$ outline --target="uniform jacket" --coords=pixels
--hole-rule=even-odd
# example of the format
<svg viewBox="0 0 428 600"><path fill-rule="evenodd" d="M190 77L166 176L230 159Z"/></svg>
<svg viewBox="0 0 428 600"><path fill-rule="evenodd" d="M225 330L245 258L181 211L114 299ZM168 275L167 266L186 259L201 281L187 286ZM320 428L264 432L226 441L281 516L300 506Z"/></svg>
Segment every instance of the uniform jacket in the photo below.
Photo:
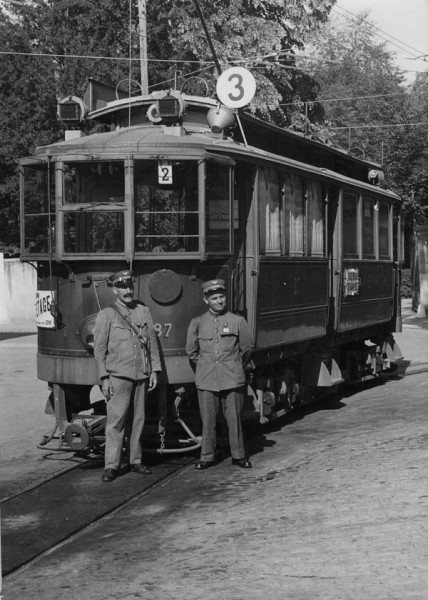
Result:
<svg viewBox="0 0 428 600"><path fill-rule="evenodd" d="M145 370L141 342L131 330L127 324L111 306L100 311L96 317L94 340L94 356L99 368L99 374L101 379L110 375L136 380L144 379L150 376L151 371L161 371L158 341L149 309L142 304L133 302L129 308L125 307L118 299L115 303L123 313L127 313L131 321L140 328L141 333L148 341L151 363Z"/></svg>
<svg viewBox="0 0 428 600"><path fill-rule="evenodd" d="M230 312L220 315L219 316L209 311L200 317L193 319L188 327L186 351L192 363L196 364L195 383L198 389L213 391L218 391L240 387L245 384L245 375L243 366L247 364L253 350L253 342L248 324L244 318Z"/></svg>

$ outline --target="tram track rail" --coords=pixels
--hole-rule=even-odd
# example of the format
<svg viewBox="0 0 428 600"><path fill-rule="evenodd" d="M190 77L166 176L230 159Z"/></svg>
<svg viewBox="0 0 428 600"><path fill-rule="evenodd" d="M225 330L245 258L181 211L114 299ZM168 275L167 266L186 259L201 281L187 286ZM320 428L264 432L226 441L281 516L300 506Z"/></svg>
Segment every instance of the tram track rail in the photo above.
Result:
<svg viewBox="0 0 428 600"><path fill-rule="evenodd" d="M114 482L106 484L101 481L102 463L89 461L74 465L42 480L33 486L2 500L1 504L2 526L2 549L3 579L12 577L64 544L85 532L96 523L109 518L128 504L149 493L171 480L196 459L193 455L160 457L153 466L153 473L145 476L122 469Z"/></svg>
<svg viewBox="0 0 428 600"><path fill-rule="evenodd" d="M4 503L9 502L39 487L40 487L56 478L60 477L66 473L80 467L84 464L87 464L87 460L79 462L76 462L73 464L51 474L43 477L37 481L20 490L5 497L0 499L0 508Z"/></svg>
<svg viewBox="0 0 428 600"><path fill-rule="evenodd" d="M2 548L3 578L11 577L86 531L96 523L109 518L127 505L170 481L195 460L195 454L174 455L151 454L153 473L147 476L121 471L120 475L114 482L107 484L100 481L104 463L99 456L90 458L76 457L79 461L43 478L23 490L4 498L0 502L2 521ZM395 373L385 379L390 380L428 371L428 363L422 361L411 365L408 361L403 361ZM381 384L386 381L382 379L365 382L365 386ZM313 410L315 406L308 404L304 410Z"/></svg>

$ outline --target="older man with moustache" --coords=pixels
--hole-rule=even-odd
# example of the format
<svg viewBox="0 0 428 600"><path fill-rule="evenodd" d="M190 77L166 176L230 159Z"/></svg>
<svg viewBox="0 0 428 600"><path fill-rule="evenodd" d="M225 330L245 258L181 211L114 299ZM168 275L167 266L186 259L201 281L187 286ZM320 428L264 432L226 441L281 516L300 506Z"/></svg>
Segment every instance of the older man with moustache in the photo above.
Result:
<svg viewBox="0 0 428 600"><path fill-rule="evenodd" d="M147 392L154 390L157 384L157 372L161 371L158 343L149 309L142 303L134 300L134 276L131 270L116 272L111 278L113 285L113 292L118 297L112 306L101 310L97 315L94 338L94 356L98 365L103 393L107 402L107 411L105 457L105 470L101 480L111 483L116 477L120 467L126 422L132 407L133 411L132 428L128 447L130 470L140 474L150 474L150 469L142 463L142 450L141 439L145 418L145 407Z"/></svg>

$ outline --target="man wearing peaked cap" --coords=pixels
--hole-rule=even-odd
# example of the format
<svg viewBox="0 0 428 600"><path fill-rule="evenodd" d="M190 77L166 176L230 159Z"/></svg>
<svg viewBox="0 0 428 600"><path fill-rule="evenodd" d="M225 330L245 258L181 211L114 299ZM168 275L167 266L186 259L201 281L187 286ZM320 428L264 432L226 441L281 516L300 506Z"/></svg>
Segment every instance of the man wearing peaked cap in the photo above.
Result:
<svg viewBox="0 0 428 600"><path fill-rule="evenodd" d="M206 282L204 282L201 286L201 288L204 294L205 295L215 291L221 290L225 291L226 287L226 285L225 280L221 279L216 279L218 280L210 280Z"/></svg>
<svg viewBox="0 0 428 600"><path fill-rule="evenodd" d="M226 307L226 285L224 279L205 281L201 286L203 293L203 299L208 308L207 312L191 321L187 334L186 352L195 367L195 383L198 390L198 397L203 429L202 433L201 456L195 468L199 470L205 469L215 464L216 436L216 418L220 405L228 426L230 447L233 464L243 468L251 468L251 464L246 456L243 438L241 416L244 400L244 386L246 382L244 367L248 364L253 348L253 342L248 324L244 318L228 311Z"/></svg>
<svg viewBox="0 0 428 600"><path fill-rule="evenodd" d="M118 283L133 282L134 280L134 275L133 271L129 270L123 270L115 273L109 278L115 286Z"/></svg>
<svg viewBox="0 0 428 600"><path fill-rule="evenodd" d="M96 320L94 336L94 357L98 365L102 389L107 402L106 442L105 447L105 470L101 480L109 482L115 479L120 468L126 423L129 413L133 412L132 427L128 447L129 461L131 470L140 474L150 473L150 469L141 463L142 455L141 437L145 419L145 405L147 393L157 386L157 372L161 371L161 367L157 337L149 309L143 304L134 300L134 273L130 270L123 270L113 274L110 278L113 284L113 292L117 298L113 305L99 311Z"/></svg>

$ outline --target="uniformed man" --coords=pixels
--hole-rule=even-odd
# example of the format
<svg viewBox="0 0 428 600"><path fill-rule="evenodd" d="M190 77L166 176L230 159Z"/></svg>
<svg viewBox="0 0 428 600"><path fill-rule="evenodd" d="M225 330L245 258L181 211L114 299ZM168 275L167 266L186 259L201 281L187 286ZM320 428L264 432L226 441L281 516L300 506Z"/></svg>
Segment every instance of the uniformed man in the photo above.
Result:
<svg viewBox="0 0 428 600"><path fill-rule="evenodd" d="M132 270L125 270L112 274L113 292L118 297L112 306L101 310L97 316L94 337L94 356L98 365L103 393L107 402L107 412L105 454L105 470L101 480L111 482L116 478L121 461L126 422L131 408L133 408L133 414L131 434L128 443L130 470L140 474L147 474L151 472L149 468L142 464L142 450L141 439L145 418L145 405L147 393L157 386L157 372L161 371L161 366L157 338L149 309L143 304L134 300L134 278Z"/></svg>
<svg viewBox="0 0 428 600"><path fill-rule="evenodd" d="M244 386L246 381L244 369L250 359L253 348L253 342L248 325L244 318L226 310L226 299L225 280L219 279L202 283L203 299L209 310L201 316L192 320L188 328L186 350L190 360L196 366L195 375L195 383L198 390L198 397L203 429L200 461L194 467L199 470L208 468L215 463L216 437L216 416L221 405L228 427L232 463L242 468L251 468L252 466L246 455L244 446L241 419L244 397Z"/></svg>

